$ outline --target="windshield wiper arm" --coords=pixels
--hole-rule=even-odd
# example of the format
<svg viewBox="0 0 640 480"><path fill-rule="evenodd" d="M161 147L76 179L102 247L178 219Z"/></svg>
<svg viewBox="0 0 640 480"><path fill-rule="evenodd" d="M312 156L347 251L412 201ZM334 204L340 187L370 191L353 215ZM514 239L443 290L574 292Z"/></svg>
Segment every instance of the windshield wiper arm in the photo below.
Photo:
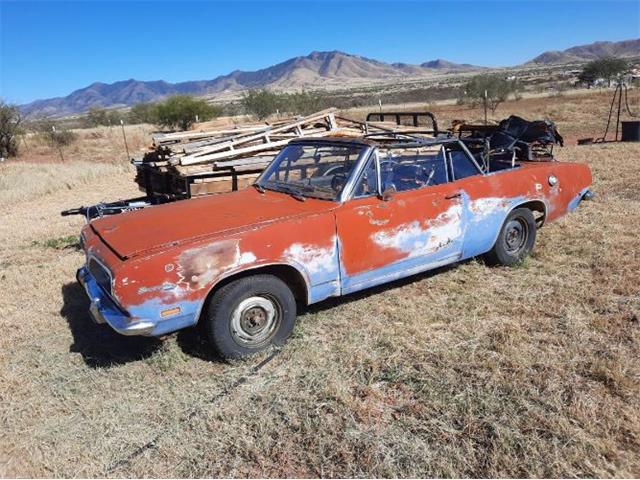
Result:
<svg viewBox="0 0 640 480"><path fill-rule="evenodd" d="M298 189L294 188L283 182L273 182L275 187L274 190L283 192L288 194L297 200L301 201L305 201L306 197L302 195Z"/></svg>
<svg viewBox="0 0 640 480"><path fill-rule="evenodd" d="M252 184L252 185L256 190L262 194L266 193L265 192L265 190L263 186L257 183Z"/></svg>
<svg viewBox="0 0 640 480"><path fill-rule="evenodd" d="M302 202L306 201L306 197L300 193L295 191L287 191L288 194L295 199L300 201Z"/></svg>

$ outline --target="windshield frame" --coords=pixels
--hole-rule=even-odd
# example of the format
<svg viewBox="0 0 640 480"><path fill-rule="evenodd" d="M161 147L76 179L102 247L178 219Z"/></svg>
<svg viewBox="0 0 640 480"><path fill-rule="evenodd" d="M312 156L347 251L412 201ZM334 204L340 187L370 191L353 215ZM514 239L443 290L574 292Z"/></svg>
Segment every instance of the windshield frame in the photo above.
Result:
<svg viewBox="0 0 640 480"><path fill-rule="evenodd" d="M300 195L309 198L341 203L350 198L358 178L371 153L374 148L370 145L356 141L352 142L348 141L339 141L319 139L291 142L284 147L275 157L254 183L267 190L280 192L291 196L291 192L284 188L280 190L273 187L267 179L276 169L280 163L280 158L286 148L290 145L315 146L356 147L361 150L342 190L333 198L327 198L310 194L302 188L297 189ZM296 184L291 184L291 190L296 188Z"/></svg>

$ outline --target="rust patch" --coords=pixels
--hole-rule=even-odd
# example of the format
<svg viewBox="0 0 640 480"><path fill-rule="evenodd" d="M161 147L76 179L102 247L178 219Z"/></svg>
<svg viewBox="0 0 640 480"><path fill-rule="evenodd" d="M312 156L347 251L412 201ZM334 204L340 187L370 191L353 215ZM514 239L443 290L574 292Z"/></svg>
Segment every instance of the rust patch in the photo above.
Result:
<svg viewBox="0 0 640 480"><path fill-rule="evenodd" d="M179 283L187 286L190 290L198 290L211 283L220 272L239 263L239 256L238 240L223 240L200 247L185 250L180 256L178 262L178 271L181 278Z"/></svg>

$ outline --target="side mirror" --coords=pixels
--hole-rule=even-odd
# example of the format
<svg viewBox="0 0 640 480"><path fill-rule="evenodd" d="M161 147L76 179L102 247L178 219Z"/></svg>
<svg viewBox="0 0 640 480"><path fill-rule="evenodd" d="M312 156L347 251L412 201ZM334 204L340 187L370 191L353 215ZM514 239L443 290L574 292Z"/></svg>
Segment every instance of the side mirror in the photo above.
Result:
<svg viewBox="0 0 640 480"><path fill-rule="evenodd" d="M394 196L397 191L394 185L386 185L380 198L384 201L389 201Z"/></svg>

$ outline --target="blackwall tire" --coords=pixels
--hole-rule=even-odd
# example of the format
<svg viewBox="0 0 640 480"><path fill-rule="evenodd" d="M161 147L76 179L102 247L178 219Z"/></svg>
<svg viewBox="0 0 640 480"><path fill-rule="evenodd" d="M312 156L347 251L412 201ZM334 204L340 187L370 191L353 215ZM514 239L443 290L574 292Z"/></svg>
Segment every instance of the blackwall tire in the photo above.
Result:
<svg viewBox="0 0 640 480"><path fill-rule="evenodd" d="M491 265L497 265L512 266L522 261L532 250L535 243L537 229L535 219L531 210L524 208L519 208L512 210L505 220L493 248L484 257L486 262Z"/></svg>
<svg viewBox="0 0 640 480"><path fill-rule="evenodd" d="M210 343L223 359L237 359L249 356L264 350L273 345L282 345L291 334L295 324L296 314L296 301L290 288L281 280L275 276L262 274L237 279L225 285L215 292L208 303L203 319L205 332Z"/></svg>

